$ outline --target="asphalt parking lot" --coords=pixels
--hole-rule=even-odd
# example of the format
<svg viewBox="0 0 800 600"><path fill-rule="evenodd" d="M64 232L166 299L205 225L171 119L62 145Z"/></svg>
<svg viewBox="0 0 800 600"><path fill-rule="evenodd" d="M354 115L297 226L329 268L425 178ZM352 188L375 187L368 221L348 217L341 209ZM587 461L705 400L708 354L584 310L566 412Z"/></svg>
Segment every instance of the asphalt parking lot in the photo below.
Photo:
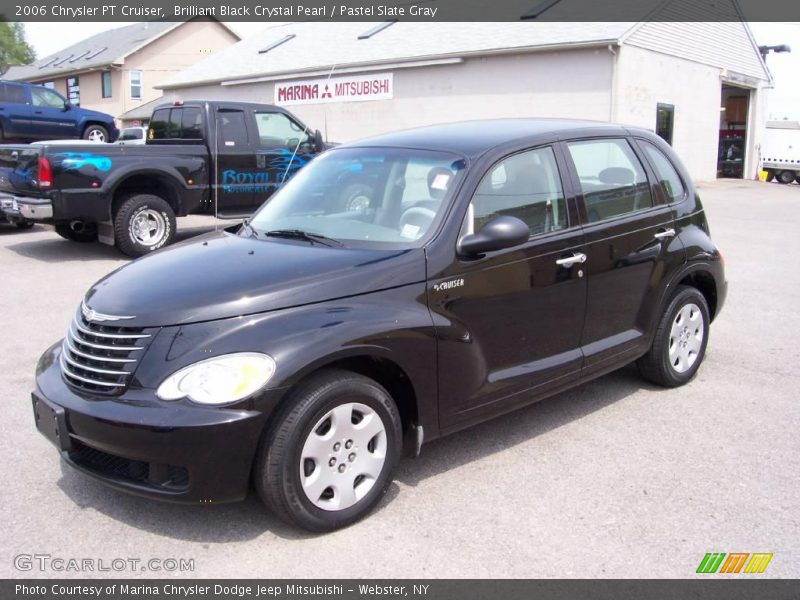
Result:
<svg viewBox="0 0 800 600"><path fill-rule="evenodd" d="M680 390L662 390L644 383L630 367L515 413L425 446L419 459L402 462L388 494L371 517L343 531L319 537L288 528L263 510L255 494L239 505L177 507L117 493L60 465L55 449L35 431L29 397L37 356L61 337L85 290L98 278L128 262L115 248L66 242L44 225L25 232L0 226L0 384L5 410L0 420L2 527L0 538L0 577L80 576L311 577L669 577L691 577L706 552L774 552L764 577L800 577L800 369L796 368L800 316L800 186L728 180L700 186L713 237L725 255L730 288L726 307L712 326L707 359L695 380ZM194 558L194 573L19 571L13 563L18 554L45 554L65 559ZM191 217L178 225L181 237L198 233L214 224Z"/></svg>

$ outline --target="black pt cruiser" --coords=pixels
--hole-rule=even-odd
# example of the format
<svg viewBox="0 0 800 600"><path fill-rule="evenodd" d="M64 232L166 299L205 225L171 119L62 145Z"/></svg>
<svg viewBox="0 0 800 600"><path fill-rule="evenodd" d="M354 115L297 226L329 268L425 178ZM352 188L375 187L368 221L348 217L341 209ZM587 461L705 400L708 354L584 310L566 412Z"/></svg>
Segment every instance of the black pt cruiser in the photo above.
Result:
<svg viewBox="0 0 800 600"><path fill-rule="evenodd" d="M96 283L87 293L63 340L46 351L38 364L33 402L38 430L55 443L66 463L118 489L164 500L212 504L243 499L252 481L268 507L286 521L314 531L332 530L360 519L378 502L403 451L415 455L423 443L567 389L636 361L644 378L668 387L689 382L703 361L711 323L723 305L726 289L722 257L711 240L703 209L690 177L669 146L650 132L607 124L550 120L501 120L443 125L400 132L337 147L314 160L237 230L209 233L132 262Z"/></svg>

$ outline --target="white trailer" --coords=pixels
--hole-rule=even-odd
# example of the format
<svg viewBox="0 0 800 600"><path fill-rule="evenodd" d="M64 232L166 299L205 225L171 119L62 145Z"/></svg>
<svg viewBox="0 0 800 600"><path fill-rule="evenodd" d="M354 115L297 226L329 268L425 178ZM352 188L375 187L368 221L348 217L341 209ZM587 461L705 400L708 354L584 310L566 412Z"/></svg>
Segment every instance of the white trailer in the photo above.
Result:
<svg viewBox="0 0 800 600"><path fill-rule="evenodd" d="M761 148L761 167L767 174L767 181L777 180L781 183L788 184L794 181L800 182L800 121L768 121L764 138Z"/></svg>

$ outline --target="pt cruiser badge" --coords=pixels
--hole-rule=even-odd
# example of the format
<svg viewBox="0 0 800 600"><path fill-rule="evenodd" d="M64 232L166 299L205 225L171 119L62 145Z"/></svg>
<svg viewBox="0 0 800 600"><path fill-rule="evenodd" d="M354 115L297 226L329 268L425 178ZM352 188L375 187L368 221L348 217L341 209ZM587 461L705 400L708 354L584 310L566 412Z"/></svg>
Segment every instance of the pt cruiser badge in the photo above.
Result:
<svg viewBox="0 0 800 600"><path fill-rule="evenodd" d="M206 504L241 500L253 485L268 508L290 524L320 532L347 526L369 513L384 494L401 454L415 455L422 444L591 380L635 360L644 379L673 388L689 382L703 363L711 323L723 307L727 289L721 255L710 238L705 213L692 181L671 148L651 132L609 124L547 120L498 120L410 130L331 148L305 167L238 229L213 232L135 260L93 285L69 326L65 340L50 347L38 363L33 401L37 427L70 466L121 491L163 500ZM458 300L426 291L458 290Z"/></svg>

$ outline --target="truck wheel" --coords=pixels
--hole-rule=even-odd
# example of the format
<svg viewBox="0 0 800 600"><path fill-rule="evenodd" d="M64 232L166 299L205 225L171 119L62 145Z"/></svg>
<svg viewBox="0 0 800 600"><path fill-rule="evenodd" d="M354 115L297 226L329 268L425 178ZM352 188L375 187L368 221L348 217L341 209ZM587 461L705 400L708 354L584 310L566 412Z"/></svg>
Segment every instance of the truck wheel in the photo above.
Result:
<svg viewBox="0 0 800 600"><path fill-rule="evenodd" d="M109 142L109 137L108 132L105 127L98 125L90 125L83 131L83 139L95 142Z"/></svg>
<svg viewBox="0 0 800 600"><path fill-rule="evenodd" d="M25 230L30 229L34 226L34 222L32 221L17 221L15 224L18 229Z"/></svg>
<svg viewBox="0 0 800 600"><path fill-rule="evenodd" d="M661 318L649 352L637 361L637 365L642 376L653 383L666 387L678 387L688 382L694 376L703 360L708 340L708 333L710 321L708 306L704 296L696 288L688 286L679 286Z"/></svg>
<svg viewBox="0 0 800 600"><path fill-rule="evenodd" d="M58 235L68 240L83 243L95 242L97 239L97 228L95 223L88 223L81 221L64 221L55 223L55 230Z"/></svg>
<svg viewBox="0 0 800 600"><path fill-rule="evenodd" d="M382 386L366 377L344 370L327 370L312 377L298 388L277 416L261 443L256 460L255 485L263 501L274 514L287 522L315 532L329 531L349 525L368 514L382 497L391 480L391 473L401 454L402 440L401 420L394 401Z"/></svg>
<svg viewBox="0 0 800 600"><path fill-rule="evenodd" d="M116 244L120 251L131 257L136 257L144 255L160 248L170 243L174 238L176 226L175 214L169 204L158 196L147 194L135 194L125 199L118 210L114 219L114 229Z"/></svg>
<svg viewBox="0 0 800 600"><path fill-rule="evenodd" d="M777 176L778 181L783 184L788 184L793 182L795 178L794 172L785 170L778 173Z"/></svg>

